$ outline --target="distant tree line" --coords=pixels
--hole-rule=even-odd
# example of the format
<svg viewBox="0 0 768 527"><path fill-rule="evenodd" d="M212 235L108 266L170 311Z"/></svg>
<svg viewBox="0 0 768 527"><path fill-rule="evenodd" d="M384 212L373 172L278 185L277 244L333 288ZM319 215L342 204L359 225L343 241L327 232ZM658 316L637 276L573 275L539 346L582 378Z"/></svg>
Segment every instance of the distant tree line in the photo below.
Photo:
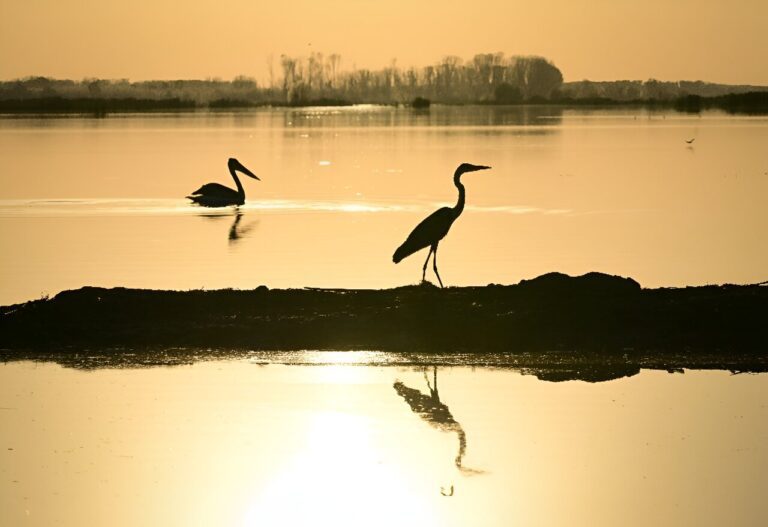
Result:
<svg viewBox="0 0 768 527"><path fill-rule="evenodd" d="M131 82L127 79L109 80L87 78L80 81L54 79L43 77L31 77L18 80L0 82L0 103L11 100L24 101L32 100L45 101L49 104L83 104L87 101L107 100L117 103L131 99L139 101L167 101L171 109L177 106L191 107L204 106L219 100L233 100L252 101L259 91L255 81L245 77L238 77L232 81L225 81L213 79L201 80L147 81ZM143 103L151 106L151 102Z"/></svg>
<svg viewBox="0 0 768 527"><path fill-rule="evenodd" d="M269 80L261 84L251 77L240 76L231 81L216 79L131 82L127 79L111 80L88 78L78 81L36 77L0 82L0 113L89 113L101 115L111 112L236 108L269 105L280 106L341 105L361 103L392 104L413 104L425 108L431 103L458 104L531 104L593 105L632 104L671 106L691 111L696 108L720 107L735 111L761 107L763 98L759 95L738 99L721 99L726 95L765 92L768 88L756 86L734 86L701 82L625 81L601 82L581 81L564 83L561 71L546 58L531 56L506 56L502 53L479 54L467 61L455 56L447 56L435 64L419 68L398 68L395 60L383 69L342 69L341 55L313 53L300 58L283 55L277 60L268 58Z"/></svg>
<svg viewBox="0 0 768 527"><path fill-rule="evenodd" d="M193 110L197 107L193 101L176 98L156 99L140 99L132 97L116 98L75 97L69 98L57 96L47 96L47 97L16 99L0 99L0 113L85 113L100 116L116 112L122 113L179 110Z"/></svg>
<svg viewBox="0 0 768 527"><path fill-rule="evenodd" d="M389 66L379 70L357 69L341 72L339 68L340 58L337 54L326 57L319 53L314 53L305 59L297 59L285 56L281 57L282 80L275 95L287 103L294 103L316 98L332 98L357 102L392 103L405 103L419 97L442 103L465 103L492 102L496 100L499 87L505 86L517 102L536 97L548 98L563 82L562 73L552 63L541 57L507 57L502 53L476 55L467 62L456 56L445 56L439 63L421 68L399 69L394 60Z"/></svg>
<svg viewBox="0 0 768 527"><path fill-rule="evenodd" d="M646 81L634 81L626 80L616 81L596 82L585 80L565 83L553 94L554 98L562 100L604 100L624 102L633 101L670 101L691 95L702 97L716 97L729 94L766 91L768 87L745 85L731 85L708 83L701 81L687 81L667 82L650 79Z"/></svg>
<svg viewBox="0 0 768 527"><path fill-rule="evenodd" d="M491 102L515 103L536 98L547 98L562 85L563 78L559 69L542 57L506 57L503 53L481 54L466 62L455 56L444 57L439 63L421 68L397 68L395 59L388 67L377 70L353 68L344 72L341 68L341 57L337 54L312 53L308 57L296 58L282 55L276 68L272 58L269 62L270 80L261 86L255 79L241 76L229 82L216 79L200 80L153 81L130 82L126 79L115 80L85 79L78 81L35 77L11 81L0 82L0 101L38 99L53 101L57 98L70 100L97 99L123 100L129 98L148 100L179 100L203 107L231 107L261 105L303 105L320 101L332 104L376 103L383 104L409 103L417 97L448 104Z"/></svg>
<svg viewBox="0 0 768 527"><path fill-rule="evenodd" d="M689 113L698 113L704 110L717 109L734 114L768 114L768 87L745 85L729 85L709 83L698 81L663 82L652 79L648 81L627 81L597 82L585 81L566 83L556 92L552 94L551 102L568 106L640 106L648 108L671 109Z"/></svg>

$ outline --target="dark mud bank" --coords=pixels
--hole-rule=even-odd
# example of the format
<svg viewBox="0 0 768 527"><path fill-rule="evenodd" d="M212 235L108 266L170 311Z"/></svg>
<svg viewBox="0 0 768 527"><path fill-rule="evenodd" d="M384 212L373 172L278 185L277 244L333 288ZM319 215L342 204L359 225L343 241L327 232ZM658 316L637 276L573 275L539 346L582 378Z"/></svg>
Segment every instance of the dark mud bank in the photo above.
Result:
<svg viewBox="0 0 768 527"><path fill-rule="evenodd" d="M677 355L696 354L764 361L768 354L768 287L727 285L665 289L643 289L632 279L593 273L578 277L552 273L514 285L439 289L429 285L382 290L336 290L318 289L268 290L164 291L89 287L60 293L53 298L0 308L0 347L6 357L22 350L64 351L86 349L124 349L185 347L254 350L337 350L368 349L409 352L472 352L477 353L559 351L590 352L614 357L638 352Z"/></svg>

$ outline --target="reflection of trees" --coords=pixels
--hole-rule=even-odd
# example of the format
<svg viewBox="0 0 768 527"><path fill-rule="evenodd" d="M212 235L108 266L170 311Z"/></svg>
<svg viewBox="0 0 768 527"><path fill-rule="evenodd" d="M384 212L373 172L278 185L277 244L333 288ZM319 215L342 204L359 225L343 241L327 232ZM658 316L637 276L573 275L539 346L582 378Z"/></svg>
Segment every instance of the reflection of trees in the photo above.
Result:
<svg viewBox="0 0 768 527"><path fill-rule="evenodd" d="M456 433L459 441L459 449L454 461L455 466L466 473L478 472L475 470L463 467L462 462L467 446L466 434L461 426L452 415L449 409L440 399L437 384L437 368L433 366L433 380L431 384L425 370L424 377L429 391L429 395L424 394L418 390L405 386L401 381L396 381L393 386L395 390L410 406L411 410L432 426L442 431Z"/></svg>

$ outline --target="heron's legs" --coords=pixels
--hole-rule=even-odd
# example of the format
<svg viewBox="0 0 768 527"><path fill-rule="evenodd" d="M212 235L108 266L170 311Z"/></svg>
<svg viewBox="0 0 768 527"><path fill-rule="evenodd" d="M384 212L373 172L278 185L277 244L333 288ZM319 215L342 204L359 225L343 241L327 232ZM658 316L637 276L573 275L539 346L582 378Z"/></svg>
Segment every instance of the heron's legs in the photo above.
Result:
<svg viewBox="0 0 768 527"><path fill-rule="evenodd" d="M441 288L444 287L439 274L438 271L436 261L436 257L438 245L436 244L432 246L432 251L434 252L433 263L433 269L437 277L440 284Z"/></svg>
<svg viewBox="0 0 768 527"><path fill-rule="evenodd" d="M438 392L437 387L437 368L435 365L433 368L433 384L431 384L427 375L427 370L424 371L424 377L430 392L431 397L439 403L440 401Z"/></svg>
<svg viewBox="0 0 768 527"><path fill-rule="evenodd" d="M436 366L433 366L434 384L434 389L427 374L428 368L425 368L423 372L424 378L429 390L431 394L435 393L437 387Z"/></svg>
<svg viewBox="0 0 768 527"><path fill-rule="evenodd" d="M430 257L432 253L435 248L435 246L431 246L426 260L424 264L423 269L422 282L426 281L425 280L425 276L426 270Z"/></svg>

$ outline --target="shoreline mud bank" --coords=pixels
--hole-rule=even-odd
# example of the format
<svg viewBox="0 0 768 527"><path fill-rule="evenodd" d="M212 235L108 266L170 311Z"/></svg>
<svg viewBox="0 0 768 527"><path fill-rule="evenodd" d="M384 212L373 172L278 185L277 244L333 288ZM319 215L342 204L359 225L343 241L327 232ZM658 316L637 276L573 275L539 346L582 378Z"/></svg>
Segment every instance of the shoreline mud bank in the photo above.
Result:
<svg viewBox="0 0 768 527"><path fill-rule="evenodd" d="M88 287L60 293L53 297L0 308L0 352L5 359L24 356L29 352L68 354L86 350L118 354L126 350L173 349L264 351L319 350L373 350L412 353L529 354L572 353L621 362L623 357L643 357L657 366L688 367L686 361L738 369L738 364L765 364L768 358L768 287L761 285L731 285L645 289L632 279L593 273L573 278L556 272L514 285L440 288L427 284L382 290L303 289L212 290L176 291Z"/></svg>

